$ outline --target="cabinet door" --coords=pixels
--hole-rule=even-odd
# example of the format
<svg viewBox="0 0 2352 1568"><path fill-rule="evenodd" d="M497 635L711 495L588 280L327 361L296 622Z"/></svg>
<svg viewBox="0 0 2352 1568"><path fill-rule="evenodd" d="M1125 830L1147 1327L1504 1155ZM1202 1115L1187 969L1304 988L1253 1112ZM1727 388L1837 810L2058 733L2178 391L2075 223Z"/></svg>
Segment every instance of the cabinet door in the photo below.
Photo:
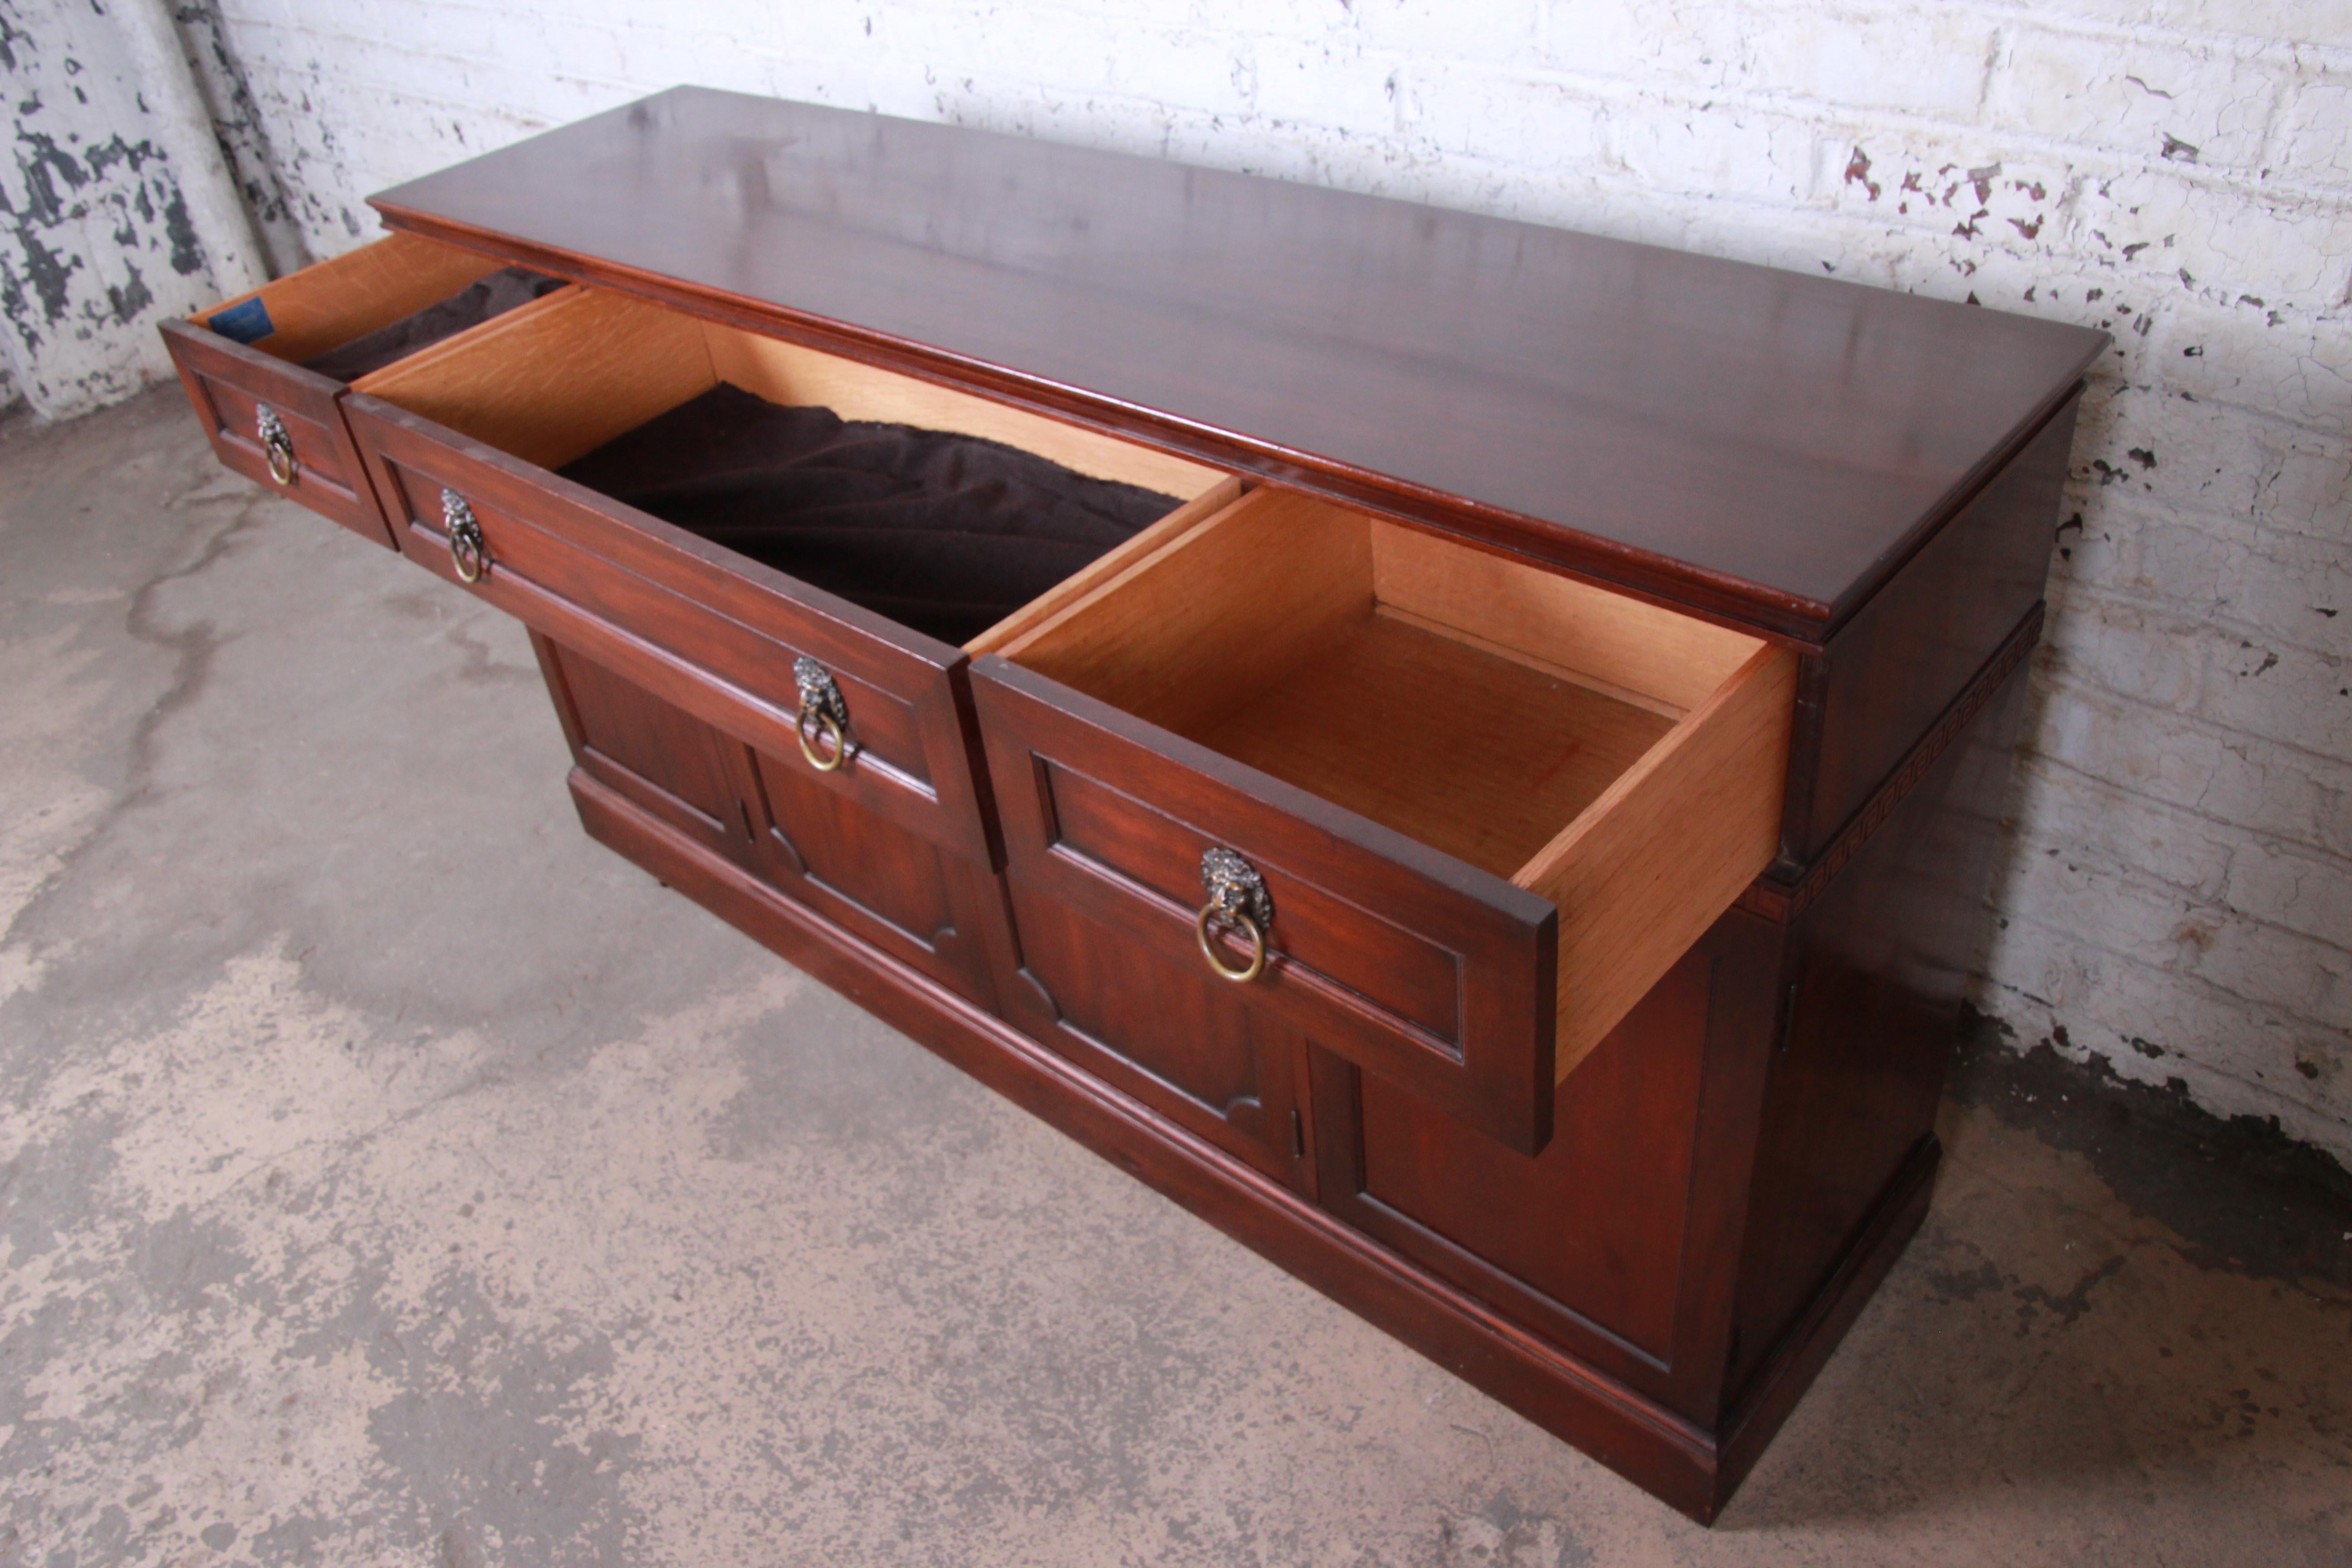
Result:
<svg viewBox="0 0 2352 1568"><path fill-rule="evenodd" d="M1311 1192L1310 1144L1302 1109L1306 1038L1197 963L1178 963L1129 939L1034 883L1007 879L1018 956L1018 974L1004 988L1008 1016L1033 1037L1112 1085L1294 1188Z"/></svg>
<svg viewBox="0 0 2352 1568"><path fill-rule="evenodd" d="M661 700L572 649L534 632L531 640L578 766L605 785L677 828L709 849L741 863L751 857L751 828L742 805L740 770L730 754L735 745L709 726Z"/></svg>
<svg viewBox="0 0 2352 1568"><path fill-rule="evenodd" d="M746 820L751 836L751 867L766 880L822 918L990 1007L994 1004L982 922L1002 918L993 873L834 786L831 778L799 753L782 758L759 745L735 747L744 776Z"/></svg>
<svg viewBox="0 0 2352 1568"><path fill-rule="evenodd" d="M1769 1061L1786 929L1738 909L1727 914L1633 1007L1575 1073L1558 1086L1554 1139L1532 1158L1498 1146L1398 1085L1318 1047L1310 1056L1322 1206L1615 1378L1706 1422L1718 1416L1740 1228L1755 1148L1756 1106Z"/></svg>

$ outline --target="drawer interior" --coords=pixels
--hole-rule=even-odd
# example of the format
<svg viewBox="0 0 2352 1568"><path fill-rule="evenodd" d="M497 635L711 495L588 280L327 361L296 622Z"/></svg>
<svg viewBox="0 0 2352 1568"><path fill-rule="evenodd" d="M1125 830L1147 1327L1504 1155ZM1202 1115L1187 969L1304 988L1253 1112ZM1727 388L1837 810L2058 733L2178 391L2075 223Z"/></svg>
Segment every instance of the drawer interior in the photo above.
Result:
<svg viewBox="0 0 2352 1568"><path fill-rule="evenodd" d="M993 649L1030 668L1505 878L1513 878L1761 646L1758 640L1315 500L1261 491L1182 538L1113 585Z"/></svg>
<svg viewBox="0 0 2352 1568"><path fill-rule="evenodd" d="M196 313L196 324L271 357L348 382L378 366L450 337L562 286L560 280L509 268L494 259L408 234L394 234L340 257L308 268Z"/></svg>
<svg viewBox="0 0 2352 1568"><path fill-rule="evenodd" d="M962 642L1173 514L1234 493L1226 475L1148 448L835 355L593 289L539 301L356 384L357 387L946 641Z"/></svg>
<svg viewBox="0 0 2352 1568"><path fill-rule="evenodd" d="M1463 544L1303 496L1261 489L1178 534L1108 580L1055 595L1018 627L974 645L1552 900L1562 910L1559 1070L1570 1068L1772 858L1793 698L1793 657L1756 638Z"/></svg>

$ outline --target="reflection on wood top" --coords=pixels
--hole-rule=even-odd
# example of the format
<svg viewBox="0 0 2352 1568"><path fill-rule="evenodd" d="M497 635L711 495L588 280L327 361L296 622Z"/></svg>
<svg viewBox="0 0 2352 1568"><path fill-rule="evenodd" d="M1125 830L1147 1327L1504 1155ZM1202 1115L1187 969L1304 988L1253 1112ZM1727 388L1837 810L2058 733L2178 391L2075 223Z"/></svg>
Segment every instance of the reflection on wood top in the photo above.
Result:
<svg viewBox="0 0 2352 1568"><path fill-rule="evenodd" d="M1189 453L1491 539L1664 598L1804 637L1841 621L2071 389L2106 342L2100 332L1809 276L1411 204L1018 137L681 87L476 159L374 197L390 222L610 283L766 318L835 346L917 364Z"/></svg>

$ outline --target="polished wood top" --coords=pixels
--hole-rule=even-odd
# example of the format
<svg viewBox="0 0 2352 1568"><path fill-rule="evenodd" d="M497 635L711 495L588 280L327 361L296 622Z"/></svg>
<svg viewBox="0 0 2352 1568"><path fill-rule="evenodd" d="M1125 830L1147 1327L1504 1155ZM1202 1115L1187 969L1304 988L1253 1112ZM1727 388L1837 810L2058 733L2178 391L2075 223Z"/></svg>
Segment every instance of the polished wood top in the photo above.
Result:
<svg viewBox="0 0 2352 1568"><path fill-rule="evenodd" d="M2107 340L2096 331L1792 273L1401 202L1013 136L682 87L478 158L373 197L388 222L519 260L682 302L1134 434L1172 449L1503 543L1590 575L1784 635L1816 639L1843 621L2071 392Z"/></svg>

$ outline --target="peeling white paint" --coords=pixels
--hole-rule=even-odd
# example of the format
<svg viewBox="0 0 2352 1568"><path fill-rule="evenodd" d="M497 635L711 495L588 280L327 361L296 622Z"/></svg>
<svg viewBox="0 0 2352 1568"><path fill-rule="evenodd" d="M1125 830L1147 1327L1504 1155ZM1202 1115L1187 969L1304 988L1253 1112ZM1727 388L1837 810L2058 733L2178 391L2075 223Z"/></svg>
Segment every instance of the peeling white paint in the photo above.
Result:
<svg viewBox="0 0 2352 1568"><path fill-rule="evenodd" d="M6 362L6 393L22 395L41 416L62 418L123 398L170 372L155 323L261 281L261 257L243 204L225 168L211 114L196 90L164 0L116 0L112 6L51 5L0 7L0 65L6 66L12 154L0 170L0 360Z"/></svg>

